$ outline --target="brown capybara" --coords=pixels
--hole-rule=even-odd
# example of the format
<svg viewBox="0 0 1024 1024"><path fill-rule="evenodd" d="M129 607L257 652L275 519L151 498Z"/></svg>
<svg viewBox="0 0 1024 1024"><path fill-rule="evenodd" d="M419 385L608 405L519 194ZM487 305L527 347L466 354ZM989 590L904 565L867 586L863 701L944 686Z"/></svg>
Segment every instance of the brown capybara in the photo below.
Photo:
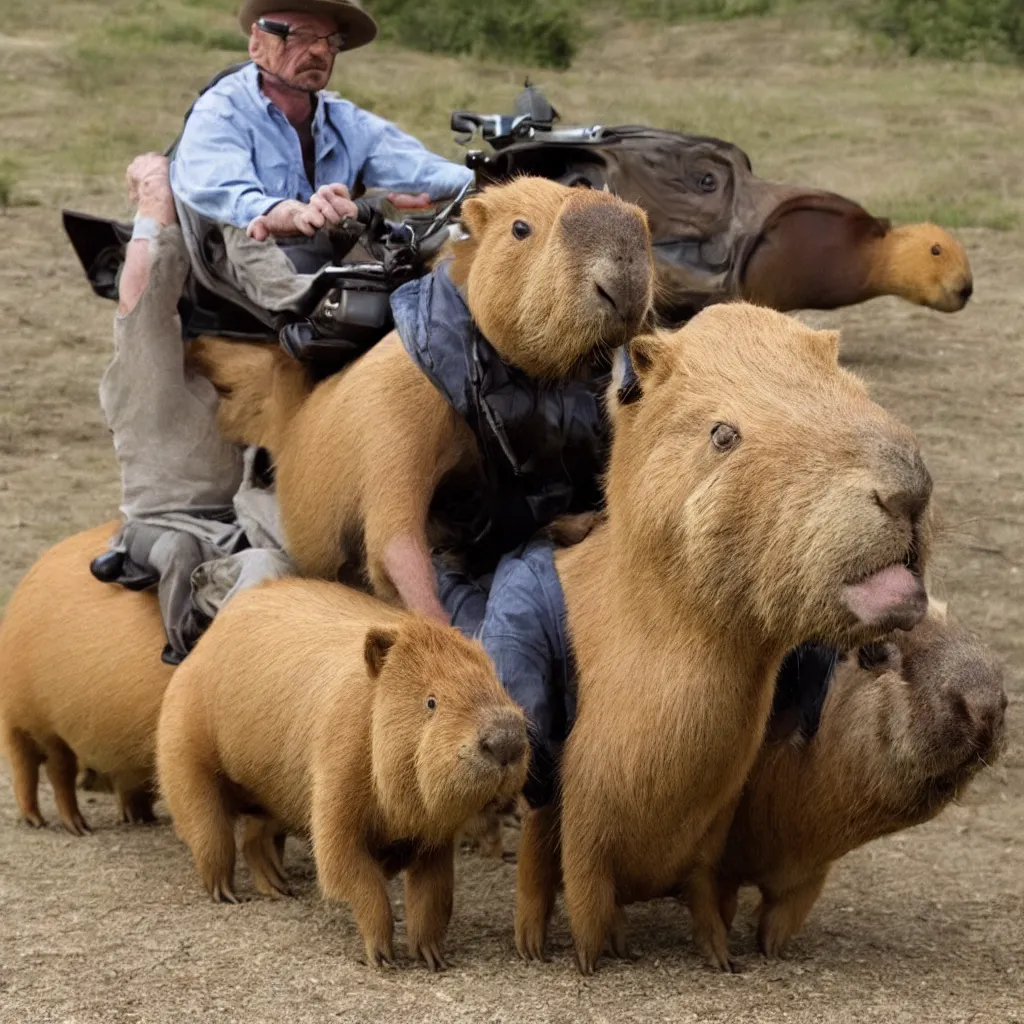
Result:
<svg viewBox="0 0 1024 1024"><path fill-rule="evenodd" d="M973 277L966 251L946 230L932 223L891 226L888 221L876 219L854 205L832 212L811 204L802 209L803 198L784 204L770 217L758 245L744 262L737 288L745 300L783 311L808 308L827 309L859 303L882 295L895 295L913 303L944 312L957 312L965 306L973 292Z"/></svg>
<svg viewBox="0 0 1024 1024"><path fill-rule="evenodd" d="M227 438L268 447L276 464L276 483L287 547L303 574L337 579L340 569L362 571L377 596L444 619L428 552L436 539L430 505L438 489L448 481L481 474L481 454L474 432L409 355L394 331L346 370L320 383L310 394L305 370L277 349L200 338L191 356L221 392L220 423ZM624 344L646 324L651 305L653 272L649 233L643 211L607 193L567 187L545 179L527 177L486 189L462 205L462 223L469 236L453 245L450 278L460 289L477 328L503 360L532 379L552 382L572 376L594 353Z"/></svg>
<svg viewBox="0 0 1024 1024"><path fill-rule="evenodd" d="M124 822L152 822L153 785L155 777L155 732L161 701L173 670L159 658L165 639L158 604L151 594L134 592L97 581L88 570L91 559L103 552L120 523L108 523L63 540L43 554L14 591L0 627L0 741L10 761L16 798L22 818L31 826L43 826L37 798L39 766L44 763L62 823L72 834L81 835L89 831L76 800L75 784L78 765L110 776Z"/></svg>
<svg viewBox="0 0 1024 1024"><path fill-rule="evenodd" d="M391 607L339 584L294 578L268 583L239 594L224 608L173 677L166 694L158 730L158 775L177 831L190 847L203 883L216 900L233 901L234 819L242 813L266 820L249 825L243 850L261 890L286 889L272 840L284 831L310 837L321 891L329 898L350 902L371 964L392 960L393 921L385 882L404 868L409 952L434 968L443 965L441 947L451 913L453 886L453 840L462 825L493 804L504 805L524 786L529 754L523 714L501 687L482 648L452 628Z"/></svg>
<svg viewBox="0 0 1024 1024"><path fill-rule="evenodd" d="M526 815L520 848L517 905L517 946L524 957L541 956L559 874L557 849L578 967L589 974L608 939L617 953L624 949L625 904L671 893L703 865L694 923L702 949L717 962L727 966L726 930L719 914L714 864L703 851L718 842L761 743L784 653L812 636L845 649L917 623L925 612L924 567L931 482L912 433L870 400L860 380L838 366L838 337L769 310L738 303L709 307L676 333L638 337L629 348L637 380L624 387L625 350L619 354L609 400L614 435L606 485L607 517L584 540L556 555L577 671L577 716L561 755L559 805Z"/></svg>
<svg viewBox="0 0 1024 1024"><path fill-rule="evenodd" d="M839 664L825 699L818 728L810 738L798 732L773 737L771 727L745 786L718 869L723 919L728 927L735 914L738 887L750 884L761 888L758 943L766 955L776 955L799 929L822 890L831 864L854 848L886 834L930 820L961 793L970 780L997 757L1002 745L1006 698L1000 668L989 650L947 615L944 605L932 600L927 615L914 629L852 653Z"/></svg>

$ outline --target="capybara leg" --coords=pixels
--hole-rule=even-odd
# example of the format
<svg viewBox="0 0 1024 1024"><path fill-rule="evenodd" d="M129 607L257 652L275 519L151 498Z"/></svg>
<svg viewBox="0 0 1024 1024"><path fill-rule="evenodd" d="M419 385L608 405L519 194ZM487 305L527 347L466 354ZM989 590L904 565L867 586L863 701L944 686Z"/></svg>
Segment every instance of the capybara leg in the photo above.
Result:
<svg viewBox="0 0 1024 1024"><path fill-rule="evenodd" d="M424 960L431 973L448 967L441 952L452 911L454 886L454 860L451 844L434 850L414 860L406 870L405 895L408 950L411 957Z"/></svg>
<svg viewBox="0 0 1024 1024"><path fill-rule="evenodd" d="M720 895L714 869L699 864L694 870L689 880L688 899L692 920L694 937L701 951L710 965L724 971L733 971L733 966L728 953L728 930L720 911Z"/></svg>
<svg viewBox="0 0 1024 1024"><path fill-rule="evenodd" d="M45 826L45 821L40 812L38 801L39 766L43 760L43 754L31 738L21 730L9 729L5 738L5 743L11 766L13 787L20 814L24 822L35 829Z"/></svg>
<svg viewBox="0 0 1024 1024"><path fill-rule="evenodd" d="M576 963L581 975L591 975L606 942L613 934L618 918L613 874L600 864L578 865L564 862L565 900L574 942ZM624 934L619 937L620 944L625 942Z"/></svg>
<svg viewBox="0 0 1024 1024"><path fill-rule="evenodd" d="M516 947L521 958L528 960L546 960L546 932L553 910L560 874L559 823L557 810L553 804L539 809L531 809L523 815L518 853L515 922Z"/></svg>
<svg viewBox="0 0 1024 1024"><path fill-rule="evenodd" d="M221 772L214 745L197 707L189 705L184 694L174 691L173 686L164 703L158 735L157 759L160 789L166 799L176 832L189 846L204 887L216 902L238 903L233 888L235 860L234 816L227 806L221 782Z"/></svg>
<svg viewBox="0 0 1024 1024"><path fill-rule="evenodd" d="M620 959L630 959L630 953L628 941L628 920L625 909L618 904L615 909L615 916L614 923L610 938L611 949L614 956Z"/></svg>
<svg viewBox="0 0 1024 1024"><path fill-rule="evenodd" d="M719 883L719 911L727 933L731 930L738 908L738 886L731 883L723 883L720 878Z"/></svg>
<svg viewBox="0 0 1024 1024"><path fill-rule="evenodd" d="M73 835L82 836L88 834L90 830L82 815L78 806L75 785L77 777L77 762L73 751L61 740L55 739L47 744L45 765L46 773L54 792L55 801L60 819L67 830Z"/></svg>
<svg viewBox="0 0 1024 1024"><path fill-rule="evenodd" d="M393 963L393 917L387 891L386 878L379 863L373 859L357 835L346 829L347 817L338 806L314 791L312 825L312 844L320 888L327 899L349 902L364 942L367 962L371 967Z"/></svg>
<svg viewBox="0 0 1024 1024"><path fill-rule="evenodd" d="M256 889L264 896L289 896L293 895L284 877L283 870L275 843L280 827L273 819L251 817L246 821L242 847L243 856L251 872Z"/></svg>
<svg viewBox="0 0 1024 1024"><path fill-rule="evenodd" d="M778 896L764 891L758 930L758 944L765 956L772 957L779 955L791 937L799 931L812 907L820 895L827 877L827 870L813 876L800 885Z"/></svg>
<svg viewBox="0 0 1024 1024"><path fill-rule="evenodd" d="M140 784L137 778L127 781L115 778L114 783L115 794L117 799L121 822L125 824L154 824L157 820L154 810L155 794L151 785L144 783Z"/></svg>

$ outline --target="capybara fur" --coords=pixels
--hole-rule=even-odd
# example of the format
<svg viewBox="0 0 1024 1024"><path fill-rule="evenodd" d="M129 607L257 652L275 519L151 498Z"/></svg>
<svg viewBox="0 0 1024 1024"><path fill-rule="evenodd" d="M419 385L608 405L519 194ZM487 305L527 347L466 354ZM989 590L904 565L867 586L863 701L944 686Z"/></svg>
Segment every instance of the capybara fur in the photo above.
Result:
<svg viewBox="0 0 1024 1024"><path fill-rule="evenodd" d="M394 331L344 371L320 383L311 393L305 371L277 349L200 338L191 355L221 392L220 423L231 440L267 446L276 464L276 483L287 547L303 574L336 580L340 570L362 572L376 595L431 614L441 615L429 554L433 539L428 529L432 498L445 477L478 474L481 456L472 430L408 355ZM486 189L463 204L461 218L468 237L452 246L451 278L461 289L475 323L504 360L540 380L566 379L594 353L621 345L640 330L649 317L653 274L649 235L643 211L605 192L569 188L541 178L522 178Z"/></svg>
<svg viewBox="0 0 1024 1024"><path fill-rule="evenodd" d="M234 901L235 818L251 815L243 851L261 891L287 890L272 840L285 831L310 837L320 888L326 897L350 902L371 964L392 960L393 921L385 882L399 870L405 869L407 937L411 955L422 957L432 969L443 965L441 948L453 904L453 839L464 824L491 805L504 805L518 793L527 777L528 749L524 716L501 687L482 648L451 627L398 610L340 584L294 578L264 584L241 593L224 608L173 677L166 695L158 729L158 777L178 833L190 846L202 881L215 900Z"/></svg>
<svg viewBox="0 0 1024 1024"><path fill-rule="evenodd" d="M888 221L875 218L853 204L838 210L803 204L801 199L784 205L771 217L756 248L746 260L737 289L744 299L782 311L808 308L827 309L856 304L882 295L895 295L913 303L944 312L957 312L965 306L973 293L973 276L965 250L946 230L930 222L892 227Z"/></svg>
<svg viewBox="0 0 1024 1024"><path fill-rule="evenodd" d="M623 388L623 350L609 393L614 436L606 485L607 518L577 545L556 554L577 670L578 714L561 756L559 806L527 815L520 848L517 902L517 946L524 957L540 957L558 878L557 849L578 967L589 974L609 938L616 953L625 950L624 905L669 893L697 870L705 892L695 917L701 947L717 964L727 965L726 932L719 914L713 860L702 851L719 843L765 732L778 670L786 652L811 637L846 648L872 641L896 627L910 628L925 614L923 580L931 483L913 434L871 401L858 379L837 365L838 335L815 330L774 311L739 303L711 306L676 333L640 336L629 347L639 387Z"/></svg>
<svg viewBox="0 0 1024 1024"><path fill-rule="evenodd" d="M738 887L753 884L761 890L758 937L762 952L775 956L800 928L821 891L832 864L846 853L875 838L928 821L960 794L971 779L998 756L1003 743L1006 698L1000 666L987 648L948 615L943 604L931 601L927 616L912 630L853 652L838 666L823 707L819 727L810 739L796 732L784 737L769 737L761 749L743 791L718 870L723 918L728 928L735 914Z"/></svg>
<svg viewBox="0 0 1024 1024"><path fill-rule="evenodd" d="M173 670L159 658L166 639L157 602L151 594L134 592L97 581L89 571L90 561L105 550L119 523L108 523L63 540L43 554L15 589L0 627L0 740L9 760L18 807L24 822L37 827L44 825L37 798L39 768L42 763L51 784L60 819L69 832L80 836L89 830L77 803L75 784L78 767L85 767L110 778L124 822L152 822L156 727L163 695Z"/></svg>

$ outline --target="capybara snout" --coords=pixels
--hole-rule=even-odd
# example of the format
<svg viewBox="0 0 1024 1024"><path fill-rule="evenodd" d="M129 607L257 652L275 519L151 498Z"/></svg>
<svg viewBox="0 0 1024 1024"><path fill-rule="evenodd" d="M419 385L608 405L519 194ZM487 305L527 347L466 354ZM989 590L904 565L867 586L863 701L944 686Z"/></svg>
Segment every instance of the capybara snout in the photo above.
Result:
<svg viewBox="0 0 1024 1024"><path fill-rule="evenodd" d="M481 756L501 769L505 769L522 761L527 749L527 737L524 716L508 711L501 711L494 714L491 720L479 733L478 748Z"/></svg>
<svg viewBox="0 0 1024 1024"><path fill-rule="evenodd" d="M580 269L581 277L591 279L590 302L596 320L604 319L603 340L608 347L624 343L642 329L648 316L651 304L651 277L648 242L644 223L631 209L623 204L591 199L584 203L573 196L560 220L561 234L566 247L579 253L583 260ZM588 291L584 283L579 287L585 303Z"/></svg>
<svg viewBox="0 0 1024 1024"><path fill-rule="evenodd" d="M933 604L926 619L910 634L895 637L892 644L899 653L897 668L909 686L911 706L905 725L907 739L901 743L899 733L894 737L896 750L902 752L909 765L916 764L920 771L958 787L999 755L1005 740L1004 724L1007 701L1001 666L990 650L959 624L947 619L944 610Z"/></svg>

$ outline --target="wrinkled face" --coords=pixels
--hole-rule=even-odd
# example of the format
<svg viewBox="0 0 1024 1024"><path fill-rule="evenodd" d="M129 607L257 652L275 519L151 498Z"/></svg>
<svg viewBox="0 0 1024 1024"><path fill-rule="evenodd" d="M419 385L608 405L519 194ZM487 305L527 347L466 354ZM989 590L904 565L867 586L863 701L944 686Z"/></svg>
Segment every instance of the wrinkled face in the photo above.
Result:
<svg viewBox="0 0 1024 1024"><path fill-rule="evenodd" d="M916 293L912 298L919 303L942 312L957 312L965 306L973 291L973 277L966 253L960 244L942 228L933 224L926 223L895 229L900 232L899 247L901 258L906 259L916 281Z"/></svg>
<svg viewBox="0 0 1024 1024"><path fill-rule="evenodd" d="M370 639L381 631L371 631L367 649L369 670L377 685L373 717L373 774L393 818L424 834L448 837L463 823L492 803L505 804L523 788L528 767L529 753L524 715L502 688L483 649L453 629L419 619L409 619L398 629L375 642Z"/></svg>
<svg viewBox="0 0 1024 1024"><path fill-rule="evenodd" d="M545 179L524 177L492 187L463 203L462 219L469 238L456 244L451 276L463 290L477 326L505 359L537 378L565 377L596 351L621 346L646 324L652 302L653 262L645 213L606 192L567 187Z"/></svg>
<svg viewBox="0 0 1024 1024"><path fill-rule="evenodd" d="M891 788L890 803L897 808L911 807L925 813L952 798L978 771L995 760L1004 744L1004 721L1007 702L1001 669L990 651L966 630L948 619L943 608L932 604L925 619L913 630L862 648L856 653L858 680L837 677L837 685L872 686L877 692L879 740L898 770L886 774Z"/></svg>
<svg viewBox="0 0 1024 1024"><path fill-rule="evenodd" d="M287 40L263 31L253 24L249 42L249 56L256 64L288 86L306 91L317 91L326 87L332 72L337 51L336 47L338 28L333 20L311 14L284 11L266 15L267 19L288 24L291 30Z"/></svg>
<svg viewBox="0 0 1024 1024"><path fill-rule="evenodd" d="M813 638L848 647L896 627L909 628L924 614L926 599L921 577L927 537L926 522L931 484L913 435L869 399L861 383L837 365L838 336L812 330L777 312L740 303L710 307L677 333L639 337L629 348L639 382L629 405L613 398L614 441L608 486L609 515L630 536L629 550L640 552L664 583L723 626L752 622L763 640L785 641L784 650ZM620 355L612 395L619 395Z"/></svg>

